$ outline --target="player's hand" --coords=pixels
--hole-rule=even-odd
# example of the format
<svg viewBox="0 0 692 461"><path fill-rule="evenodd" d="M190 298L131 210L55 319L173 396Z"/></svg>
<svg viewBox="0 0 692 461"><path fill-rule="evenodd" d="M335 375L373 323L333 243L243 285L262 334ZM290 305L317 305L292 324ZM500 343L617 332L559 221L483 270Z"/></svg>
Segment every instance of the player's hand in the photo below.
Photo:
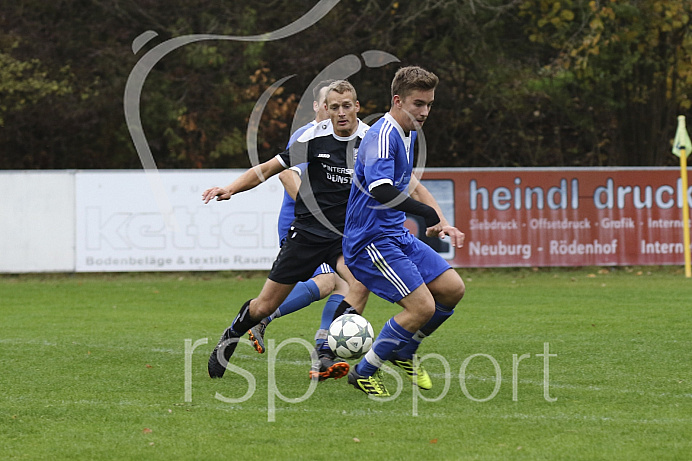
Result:
<svg viewBox="0 0 692 461"><path fill-rule="evenodd" d="M435 225L427 228L425 234L426 236L430 238L439 237L440 235L444 236L443 231L444 228L441 222L439 222Z"/></svg>
<svg viewBox="0 0 692 461"><path fill-rule="evenodd" d="M450 236L452 246L458 248L462 248L464 243L465 238L465 234L460 231L456 228L452 226L442 226L441 223L434 226L426 229L426 236L430 237L434 237L443 238L447 235Z"/></svg>
<svg viewBox="0 0 692 461"><path fill-rule="evenodd" d="M210 201L216 197L216 201L229 200L232 194L224 188L220 187L214 187L209 189L208 189L203 193L202 197L205 204L206 204Z"/></svg>

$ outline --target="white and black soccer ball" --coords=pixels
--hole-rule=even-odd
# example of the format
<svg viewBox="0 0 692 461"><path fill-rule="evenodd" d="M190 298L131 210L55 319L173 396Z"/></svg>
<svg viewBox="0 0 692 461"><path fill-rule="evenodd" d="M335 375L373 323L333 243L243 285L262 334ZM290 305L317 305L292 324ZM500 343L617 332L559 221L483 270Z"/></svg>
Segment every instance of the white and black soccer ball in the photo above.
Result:
<svg viewBox="0 0 692 461"><path fill-rule="evenodd" d="M372 327L368 320L361 316L356 314L345 314L334 320L330 326L327 340L330 348L337 356L346 359L356 359L362 357L371 347L374 340L374 332Z"/></svg>

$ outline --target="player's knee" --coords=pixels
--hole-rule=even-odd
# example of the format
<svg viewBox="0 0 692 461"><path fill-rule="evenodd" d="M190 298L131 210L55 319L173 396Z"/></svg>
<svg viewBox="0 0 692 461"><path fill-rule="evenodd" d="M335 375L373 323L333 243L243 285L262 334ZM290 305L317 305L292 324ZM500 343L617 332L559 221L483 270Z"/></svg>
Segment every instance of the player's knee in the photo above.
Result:
<svg viewBox="0 0 692 461"><path fill-rule="evenodd" d="M446 306L455 306L463 297L465 293L465 285L462 279L458 275L455 277L449 277L438 291L434 293L435 299L438 302Z"/></svg>
<svg viewBox="0 0 692 461"><path fill-rule="evenodd" d="M454 304L458 303L463 297L465 293L465 285L460 276L458 279L458 283L453 286L451 295L456 301Z"/></svg>
<svg viewBox="0 0 692 461"><path fill-rule="evenodd" d="M266 307L259 310L255 313L253 313L252 317L257 320L258 319L263 319L270 316L272 314L277 310L275 309L274 309Z"/></svg>
<svg viewBox="0 0 692 461"><path fill-rule="evenodd" d="M354 307L357 311L362 313L366 303L369 296L370 291L363 284L358 281L354 279L354 281L349 285L348 294L346 295L346 299L352 307Z"/></svg>
<svg viewBox="0 0 692 461"><path fill-rule="evenodd" d="M263 319L271 315L276 310L278 306L274 306L269 303L265 302L258 297L251 302L250 307L250 314L253 319Z"/></svg>
<svg viewBox="0 0 692 461"><path fill-rule="evenodd" d="M340 277L338 275L334 274L335 281L334 294L339 294L345 296L348 294L349 290L349 284L344 280Z"/></svg>
<svg viewBox="0 0 692 461"><path fill-rule="evenodd" d="M320 299L324 298L334 290L335 286L335 278L334 274L330 273L328 274L321 274L314 277L313 276L313 280L318 287Z"/></svg>

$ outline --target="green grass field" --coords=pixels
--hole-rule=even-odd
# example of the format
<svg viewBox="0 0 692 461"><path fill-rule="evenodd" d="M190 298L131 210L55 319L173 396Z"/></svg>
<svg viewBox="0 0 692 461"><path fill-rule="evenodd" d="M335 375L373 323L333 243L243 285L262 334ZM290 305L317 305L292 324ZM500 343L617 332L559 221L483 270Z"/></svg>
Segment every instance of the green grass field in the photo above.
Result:
<svg viewBox="0 0 692 461"><path fill-rule="evenodd" d="M309 394L309 354L298 338L311 343L323 302L276 321L266 330L275 347L262 356L241 343L231 362L243 369L212 382L205 373L208 354L243 302L260 291L264 278L247 274L159 274L0 276L0 459L330 459L501 460L507 459L664 460L692 459L692 281L670 268L474 270L462 271L468 293L449 322L424 342L420 353L441 355L424 361L436 384L432 391L419 395L404 378L401 388L393 376L386 375L389 390L400 394L389 402L374 401L349 386L345 379L321 383ZM398 308L372 296L365 313L377 331Z"/></svg>

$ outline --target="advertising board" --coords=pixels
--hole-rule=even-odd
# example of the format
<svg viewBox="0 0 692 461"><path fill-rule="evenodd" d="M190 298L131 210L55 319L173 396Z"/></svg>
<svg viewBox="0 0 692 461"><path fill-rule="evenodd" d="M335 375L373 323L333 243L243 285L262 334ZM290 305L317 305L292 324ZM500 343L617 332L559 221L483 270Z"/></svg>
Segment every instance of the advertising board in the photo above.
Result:
<svg viewBox="0 0 692 461"><path fill-rule="evenodd" d="M133 271L247 270L269 269L278 251L277 219L283 196L283 189L277 177L270 178L267 182L228 201L202 204L202 193L206 188L216 185L225 186L241 174L239 170L173 171L158 171L156 179L161 181L166 196L158 198L148 176L142 171L94 172L79 172L76 176L76 270L84 272ZM166 214L166 204L170 207L171 214Z"/></svg>
<svg viewBox="0 0 692 461"><path fill-rule="evenodd" d="M663 265L684 264L682 211L683 193L678 168L548 168L482 169L427 170L423 177L426 187L437 181L452 181L455 225L466 234L465 248L456 251L450 262L457 267L628 265ZM692 186L686 192L692 204Z"/></svg>
<svg viewBox="0 0 692 461"><path fill-rule="evenodd" d="M423 222L410 215L406 226L432 246L455 267L674 265L684 263L681 180L677 168L517 168L513 169L429 169L424 172L423 183L435 197L448 220L467 235L464 247L456 250L445 240L424 238ZM122 271L255 270L269 270L278 250L277 219L283 196L283 189L277 177L226 202L201 203L201 192L209 186L229 184L241 170L163 171L159 172L172 220L168 218L145 173L140 171L77 172L75 183L76 246L75 250L76 270L88 272ZM691 186L686 193L692 203Z"/></svg>

